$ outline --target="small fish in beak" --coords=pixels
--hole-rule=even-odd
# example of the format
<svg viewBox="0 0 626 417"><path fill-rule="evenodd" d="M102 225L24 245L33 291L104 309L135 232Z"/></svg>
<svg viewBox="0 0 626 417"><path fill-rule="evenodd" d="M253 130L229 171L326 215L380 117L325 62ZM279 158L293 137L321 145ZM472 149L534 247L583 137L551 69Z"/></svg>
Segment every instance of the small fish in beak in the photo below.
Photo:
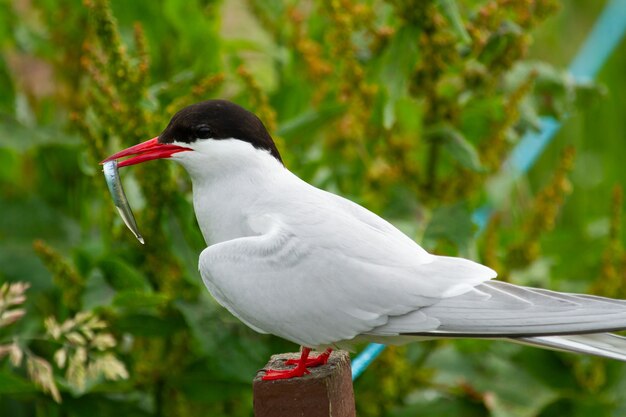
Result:
<svg viewBox="0 0 626 417"><path fill-rule="evenodd" d="M144 245L144 240L139 231L133 214L124 192L122 184L119 175L118 168L156 159L168 158L177 152L188 151L192 149L176 145L158 142L158 136L149 140L130 147L114 154L102 161L103 170L107 184L115 205L121 217L126 225L140 242ZM118 163L117 159L125 157L130 157Z"/></svg>
<svg viewBox="0 0 626 417"><path fill-rule="evenodd" d="M144 240L139 231L133 214L125 194L120 178L118 168L118 164L116 160L109 160L103 164L103 170L107 185L116 207L122 219L126 225L142 245L144 244Z"/></svg>

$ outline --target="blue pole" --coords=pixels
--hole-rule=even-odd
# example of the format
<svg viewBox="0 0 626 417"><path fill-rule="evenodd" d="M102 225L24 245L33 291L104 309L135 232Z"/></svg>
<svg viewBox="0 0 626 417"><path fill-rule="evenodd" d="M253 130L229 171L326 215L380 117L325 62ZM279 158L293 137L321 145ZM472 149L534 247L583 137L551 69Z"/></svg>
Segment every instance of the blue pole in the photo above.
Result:
<svg viewBox="0 0 626 417"><path fill-rule="evenodd" d="M352 379L355 380L363 371L382 353L386 346L382 344L374 343L370 343L359 355L352 360L351 369L352 375Z"/></svg>
<svg viewBox="0 0 626 417"><path fill-rule="evenodd" d="M626 30L626 0L612 0L605 7L601 15L598 19L591 32L570 65L569 70L574 77L581 80L589 80L594 79L599 70L621 40Z"/></svg>
<svg viewBox="0 0 626 417"><path fill-rule="evenodd" d="M594 79L599 70L622 39L626 30L626 0L612 0L607 4L578 53L570 65L569 70L572 76L581 81ZM561 127L561 123L550 117L541 117L540 131L527 133L520 141L512 151L504 166L512 171L514 175L518 177L528 172L546 147ZM352 361L352 380L358 378L365 370L385 349L385 345L371 343ZM481 231L485 227L492 212L492 207L487 205L478 209L473 215L473 219Z"/></svg>

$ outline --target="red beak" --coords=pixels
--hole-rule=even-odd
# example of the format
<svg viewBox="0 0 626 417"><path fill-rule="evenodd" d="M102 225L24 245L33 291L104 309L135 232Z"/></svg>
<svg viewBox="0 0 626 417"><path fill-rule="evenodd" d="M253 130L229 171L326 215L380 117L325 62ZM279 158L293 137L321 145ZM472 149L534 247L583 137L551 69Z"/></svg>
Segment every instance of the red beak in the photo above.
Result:
<svg viewBox="0 0 626 417"><path fill-rule="evenodd" d="M133 146L112 155L101 162L100 164L123 157L136 155L121 162L117 165L120 167L129 166L151 160L171 157L175 153L183 151L190 151L193 149L171 144L163 144L158 142L158 137L157 137Z"/></svg>

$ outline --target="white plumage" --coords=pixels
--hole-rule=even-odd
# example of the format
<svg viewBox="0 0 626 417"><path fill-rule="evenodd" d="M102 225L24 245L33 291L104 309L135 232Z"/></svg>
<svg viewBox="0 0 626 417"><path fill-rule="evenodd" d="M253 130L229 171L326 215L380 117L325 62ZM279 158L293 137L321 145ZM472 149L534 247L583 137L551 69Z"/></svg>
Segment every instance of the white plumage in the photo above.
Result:
<svg viewBox="0 0 626 417"><path fill-rule="evenodd" d="M581 295L568 295L545 290L525 288L490 280L497 276L494 270L466 259L431 255L385 220L349 200L318 189L299 179L268 153L241 140L201 141L193 146L194 152L182 152L172 156L190 172L193 184L194 205L199 225L209 245L201 254L199 268L205 284L216 299L234 315L259 332L270 333L308 347L349 346L355 341L372 340L390 343L407 341L406 335L412 334L421 339L443 337L474 337L525 338L516 341L556 348L568 341L555 335L602 332L626 327L626 302ZM602 350L592 349L587 353L602 354ZM577 336L578 344L585 342L584 336ZM552 335L551 339L533 337Z"/></svg>
<svg viewBox="0 0 626 417"><path fill-rule="evenodd" d="M188 107L177 113L160 136L117 153L104 161L136 155L119 163L120 167L160 158L170 158L182 164L191 176L196 217L208 246L200 255L199 268L203 281L218 302L256 331L277 335L305 347L297 367L290 371L268 371L264 379L278 379L304 375L307 365L324 363L329 354L307 361L310 347L340 347L367 340L390 343L447 337L507 338L515 342L626 360L626 339L605 332L626 328L626 301L521 287L491 280L497 272L467 259L431 255L388 222L355 203L307 184L285 168L273 141L258 118L235 104L222 100L208 100Z"/></svg>

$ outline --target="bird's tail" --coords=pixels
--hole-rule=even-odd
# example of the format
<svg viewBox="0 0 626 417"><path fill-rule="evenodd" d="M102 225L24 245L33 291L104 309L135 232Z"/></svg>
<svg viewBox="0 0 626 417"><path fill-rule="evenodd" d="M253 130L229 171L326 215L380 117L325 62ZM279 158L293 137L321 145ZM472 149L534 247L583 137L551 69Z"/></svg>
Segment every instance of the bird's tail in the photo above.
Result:
<svg viewBox="0 0 626 417"><path fill-rule="evenodd" d="M587 334L556 336L546 336L515 338L510 339L515 342L528 345L541 347L554 350L579 353L588 354L618 360L626 362L626 337L624 337L609 333L600 333L596 334Z"/></svg>
<svg viewBox="0 0 626 417"><path fill-rule="evenodd" d="M609 333L626 329L626 300L619 300L581 294L560 293L536 288L522 287L498 281L489 281L477 286L471 291L455 297L444 298L432 305L401 316L390 318L387 323L374 330L370 335L390 336L397 335L402 337L401 342L408 336L425 339L442 338L496 338L556 350L588 354L626 361L626 338Z"/></svg>

